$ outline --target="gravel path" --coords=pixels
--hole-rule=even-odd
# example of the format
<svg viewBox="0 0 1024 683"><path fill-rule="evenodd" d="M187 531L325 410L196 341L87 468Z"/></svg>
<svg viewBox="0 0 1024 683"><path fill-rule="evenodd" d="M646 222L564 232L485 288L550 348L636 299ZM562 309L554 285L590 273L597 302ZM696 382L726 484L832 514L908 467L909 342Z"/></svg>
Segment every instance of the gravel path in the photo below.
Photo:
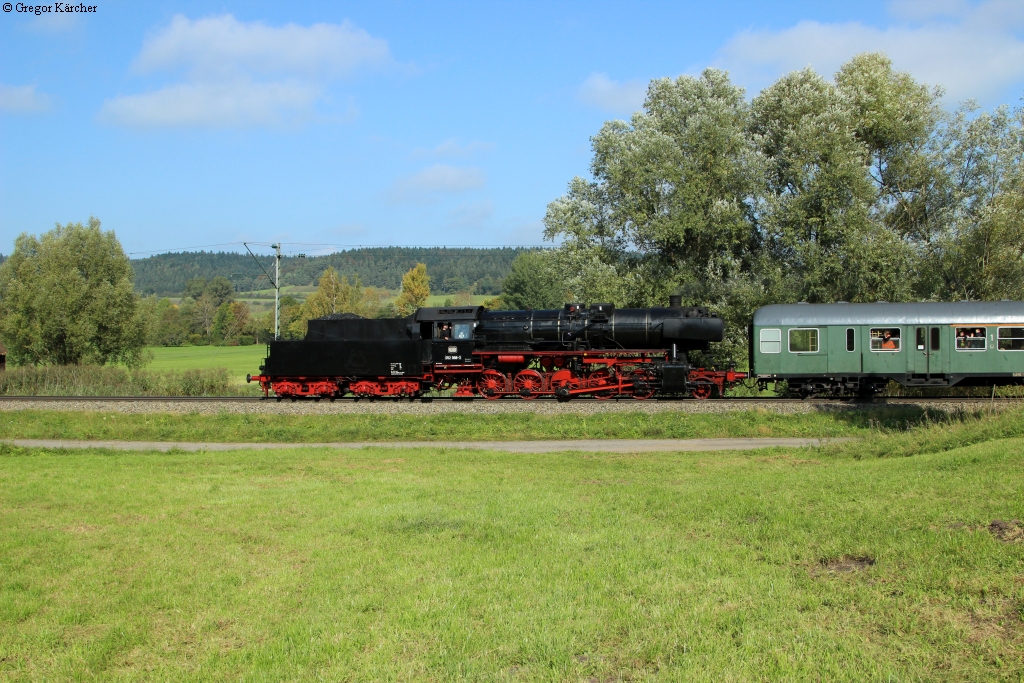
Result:
<svg viewBox="0 0 1024 683"><path fill-rule="evenodd" d="M580 415L613 412L657 413L662 412L697 413L719 413L756 410L785 414L830 411L877 409L881 405L806 401L728 401L724 400L690 401L574 401L570 402L513 400L457 402L449 401L420 402L398 401L278 402L274 401L244 402L132 401L41 401L29 399L5 399L0 402L0 411L32 410L113 412L121 413L242 414L285 414L290 415L329 414L401 414L428 415L454 412L468 414L518 413ZM991 403L984 399L967 402L922 402L920 406L937 411L990 409L1000 410L1021 405L1018 401Z"/></svg>
<svg viewBox="0 0 1024 683"><path fill-rule="evenodd" d="M367 448L442 448L503 451L521 453L541 453L573 451L627 453L646 452L695 452L748 450L777 447L801 448L819 446L824 441L813 438L721 438L717 439L693 439L567 440L559 441L547 440L498 442L490 441L468 442L427 442L421 441L401 442L267 443L207 443L185 442L99 441L68 440L6 439L0 442L23 447L78 449L91 448L138 451L168 451L172 450L193 451L270 450L300 448L360 449ZM848 438L831 439L830 442L841 442L853 440Z"/></svg>

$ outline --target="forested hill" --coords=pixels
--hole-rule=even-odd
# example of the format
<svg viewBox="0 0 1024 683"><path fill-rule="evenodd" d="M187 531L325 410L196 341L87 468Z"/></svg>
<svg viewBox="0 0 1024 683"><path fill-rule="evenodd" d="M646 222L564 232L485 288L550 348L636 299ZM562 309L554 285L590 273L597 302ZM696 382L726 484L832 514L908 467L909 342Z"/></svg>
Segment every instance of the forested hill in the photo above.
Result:
<svg viewBox="0 0 1024 683"><path fill-rule="evenodd" d="M519 248L416 248L387 247L355 249L322 256L299 257L289 256L282 257L282 285L313 285L328 265L350 278L358 275L363 285L391 289L400 289L402 275L418 263L425 263L431 280L431 290L436 293L454 293L468 289L480 294L498 294L512 262L525 249ZM168 296L180 295L189 279L200 277L208 279L219 275L231 278L238 292L270 287L259 266L248 253L204 252L200 251L162 254L132 261L136 290L141 293ZM273 274L273 256L261 255L260 260L269 273Z"/></svg>

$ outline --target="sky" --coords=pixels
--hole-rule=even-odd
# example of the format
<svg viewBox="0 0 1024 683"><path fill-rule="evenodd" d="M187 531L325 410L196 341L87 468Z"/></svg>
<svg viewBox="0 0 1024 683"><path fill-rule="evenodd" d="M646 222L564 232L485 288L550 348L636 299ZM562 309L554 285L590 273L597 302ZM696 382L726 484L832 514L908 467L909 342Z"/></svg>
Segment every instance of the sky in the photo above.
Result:
<svg viewBox="0 0 1024 683"><path fill-rule="evenodd" d="M947 108L972 98L986 110L1003 103L1018 107L1024 91L1024 0L909 0L845 2L598 2L442 2L124 2L88 0L95 11L57 12L70 5L5 4L0 15L0 253L10 253L18 233L40 234L60 223L98 217L134 257L180 250L244 251L241 242L282 243L285 253L324 253L357 246L490 246L542 244L546 205L563 194L572 177L589 175L590 139L607 119L626 119L641 106L650 79L698 74L707 67L726 69L750 97L784 73L809 66L828 76L857 52L880 49L921 82L944 87Z"/></svg>

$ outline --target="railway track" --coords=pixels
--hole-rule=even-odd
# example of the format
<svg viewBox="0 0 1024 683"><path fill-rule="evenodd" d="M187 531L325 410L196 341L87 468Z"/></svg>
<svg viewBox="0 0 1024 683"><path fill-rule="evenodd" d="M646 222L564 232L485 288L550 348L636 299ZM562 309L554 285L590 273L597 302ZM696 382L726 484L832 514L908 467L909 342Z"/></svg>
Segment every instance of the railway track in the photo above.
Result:
<svg viewBox="0 0 1024 683"><path fill-rule="evenodd" d="M566 404L581 403L593 404L624 403L675 403L756 404L760 403L777 404L839 404L886 405L934 403L1024 403L1024 397L976 397L948 396L944 397L903 397L837 398L817 397L808 399L773 397L735 397L701 400L690 398L653 398L641 401L631 398L600 400L587 397L578 397ZM151 403L167 402L186 403L315 403L318 399L282 399L247 396L211 396L193 397L171 396L0 396L0 402L128 402ZM359 403L418 403L441 402L491 404L495 402L480 398L471 399L439 396L414 399L374 399L349 397L334 399L323 399L318 402ZM556 398L537 398L529 403L556 403ZM500 399L499 403L517 402L522 399Z"/></svg>

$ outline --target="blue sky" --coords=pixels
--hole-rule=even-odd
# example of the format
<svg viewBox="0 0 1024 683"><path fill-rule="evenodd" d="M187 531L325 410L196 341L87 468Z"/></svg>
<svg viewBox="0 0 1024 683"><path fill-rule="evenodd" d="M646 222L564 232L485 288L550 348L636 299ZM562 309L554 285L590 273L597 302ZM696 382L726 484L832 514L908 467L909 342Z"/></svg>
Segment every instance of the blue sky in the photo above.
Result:
<svg viewBox="0 0 1024 683"><path fill-rule="evenodd" d="M117 2L93 0L95 13L0 13L0 252L9 253L16 235L95 215L135 254L224 244L223 250L241 250L240 241L282 241L289 252L317 253L355 245L516 245L541 243L543 211L575 175L588 174L590 138L608 118L625 118L640 105L650 78L698 73L707 66L726 68L751 96L784 72L810 65L827 75L858 51L881 49L920 80L946 88L948 106L971 97L987 108L1003 102L1017 106L1024 91L1024 1L903 0L896 2L303 2Z"/></svg>

